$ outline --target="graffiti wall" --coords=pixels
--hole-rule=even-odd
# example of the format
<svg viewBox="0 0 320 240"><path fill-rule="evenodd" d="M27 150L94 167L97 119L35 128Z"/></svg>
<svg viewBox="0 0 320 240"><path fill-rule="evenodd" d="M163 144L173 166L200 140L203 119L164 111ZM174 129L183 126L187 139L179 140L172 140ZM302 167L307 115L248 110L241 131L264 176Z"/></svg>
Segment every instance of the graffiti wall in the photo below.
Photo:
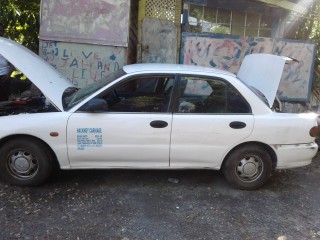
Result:
<svg viewBox="0 0 320 240"><path fill-rule="evenodd" d="M127 46L128 42L129 17L130 9L130 1L124 0L79 0L75 1L57 0L41 0L41 16L40 39L45 40L51 40L67 42L87 43L118 46Z"/></svg>
<svg viewBox="0 0 320 240"><path fill-rule="evenodd" d="M183 33L182 38L181 58L180 61L182 64L197 65L210 67L214 67L232 72L236 74L240 67L242 61L245 56L252 53L266 53L291 57L300 61L289 65L286 65L278 91L278 95L281 100L296 101L304 101L309 99L311 89L312 81L313 65L315 53L315 44L311 42L306 42L278 39L255 37L247 37L224 35L203 34L187 33Z"/></svg>
<svg viewBox="0 0 320 240"><path fill-rule="evenodd" d="M40 41L40 56L70 80L75 86L82 87L107 75L111 72L113 72L123 66L126 62L127 57L126 48L121 47L105 46L93 45L85 44L65 43L53 41Z"/></svg>

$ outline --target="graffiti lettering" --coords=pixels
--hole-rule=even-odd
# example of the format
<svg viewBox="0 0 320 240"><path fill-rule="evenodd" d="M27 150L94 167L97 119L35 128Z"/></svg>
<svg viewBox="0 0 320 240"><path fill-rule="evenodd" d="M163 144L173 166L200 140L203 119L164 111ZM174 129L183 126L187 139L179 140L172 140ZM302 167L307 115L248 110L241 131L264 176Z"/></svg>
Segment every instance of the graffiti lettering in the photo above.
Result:
<svg viewBox="0 0 320 240"><path fill-rule="evenodd" d="M85 58L86 59L87 59L91 56L92 52L90 52L87 56L82 50L82 53Z"/></svg>
<svg viewBox="0 0 320 240"><path fill-rule="evenodd" d="M73 67L74 67L78 68L78 64L77 59L73 59L72 63L70 64L70 68Z"/></svg>
<svg viewBox="0 0 320 240"><path fill-rule="evenodd" d="M63 52L63 57L64 59L68 59L69 57L67 53L67 50L65 48Z"/></svg>
<svg viewBox="0 0 320 240"><path fill-rule="evenodd" d="M49 41L41 41L41 46L40 53L41 57L53 66L65 76L72 81L72 83L79 87L83 87L90 83L106 76L111 72L115 71L125 64L126 58L126 52L124 47L101 46L97 45L77 44Z"/></svg>

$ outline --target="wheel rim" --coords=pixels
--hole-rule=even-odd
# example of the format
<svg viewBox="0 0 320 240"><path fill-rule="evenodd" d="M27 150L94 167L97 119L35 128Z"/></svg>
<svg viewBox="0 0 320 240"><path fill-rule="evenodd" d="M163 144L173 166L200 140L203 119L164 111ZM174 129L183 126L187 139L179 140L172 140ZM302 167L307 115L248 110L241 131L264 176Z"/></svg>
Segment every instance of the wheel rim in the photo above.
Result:
<svg viewBox="0 0 320 240"><path fill-rule="evenodd" d="M16 178L21 179L29 179L35 176L39 168L39 164L38 161L34 155L28 151L23 149L13 151L9 154L8 161L8 169L11 175Z"/></svg>
<svg viewBox="0 0 320 240"><path fill-rule="evenodd" d="M264 168L262 159L258 156L254 155L246 155L245 157L240 160L235 170L237 175L241 181L247 182L251 182L254 181L260 177L263 172Z"/></svg>

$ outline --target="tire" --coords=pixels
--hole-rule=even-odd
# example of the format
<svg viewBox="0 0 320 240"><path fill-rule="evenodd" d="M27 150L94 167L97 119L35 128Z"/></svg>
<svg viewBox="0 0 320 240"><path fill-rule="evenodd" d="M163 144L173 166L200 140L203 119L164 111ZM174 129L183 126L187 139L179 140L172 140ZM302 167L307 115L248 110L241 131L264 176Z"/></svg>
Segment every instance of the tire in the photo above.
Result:
<svg viewBox="0 0 320 240"><path fill-rule="evenodd" d="M50 176L54 166L53 157L50 151L46 145L42 142L38 140L30 138L24 137L12 139L5 143L0 149L0 174L3 179L14 185L23 186L34 186L38 185L42 183Z"/></svg>
<svg viewBox="0 0 320 240"><path fill-rule="evenodd" d="M244 190L252 190L257 189L263 185L269 178L272 172L272 161L270 156L266 150L260 146L256 144L246 145L236 149L230 153L227 157L223 167L223 171L224 175L228 182L236 188Z"/></svg>

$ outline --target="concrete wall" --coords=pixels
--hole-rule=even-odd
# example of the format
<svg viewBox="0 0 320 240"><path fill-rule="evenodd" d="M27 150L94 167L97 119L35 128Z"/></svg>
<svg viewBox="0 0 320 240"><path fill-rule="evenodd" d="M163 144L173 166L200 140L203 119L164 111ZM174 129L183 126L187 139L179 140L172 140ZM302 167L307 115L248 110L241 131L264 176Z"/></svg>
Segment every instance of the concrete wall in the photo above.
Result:
<svg viewBox="0 0 320 240"><path fill-rule="evenodd" d="M67 43L52 41L46 41L42 40L40 43L40 56L53 66L66 77L71 80L74 85L81 87L85 86L90 83L101 78L118 69L122 66L126 64L127 56L126 48L122 47L105 46L86 44Z"/></svg>
<svg viewBox="0 0 320 240"><path fill-rule="evenodd" d="M182 46L180 63L185 64L200 65L210 67L215 67L237 73L243 59L247 54L254 53L267 53L291 57L300 61L286 66L279 88L278 93L281 100L292 101L305 101L309 99L311 90L314 58L315 52L315 44L311 42L292 41L288 40L256 37L245 37L225 35L183 33L182 38Z"/></svg>

